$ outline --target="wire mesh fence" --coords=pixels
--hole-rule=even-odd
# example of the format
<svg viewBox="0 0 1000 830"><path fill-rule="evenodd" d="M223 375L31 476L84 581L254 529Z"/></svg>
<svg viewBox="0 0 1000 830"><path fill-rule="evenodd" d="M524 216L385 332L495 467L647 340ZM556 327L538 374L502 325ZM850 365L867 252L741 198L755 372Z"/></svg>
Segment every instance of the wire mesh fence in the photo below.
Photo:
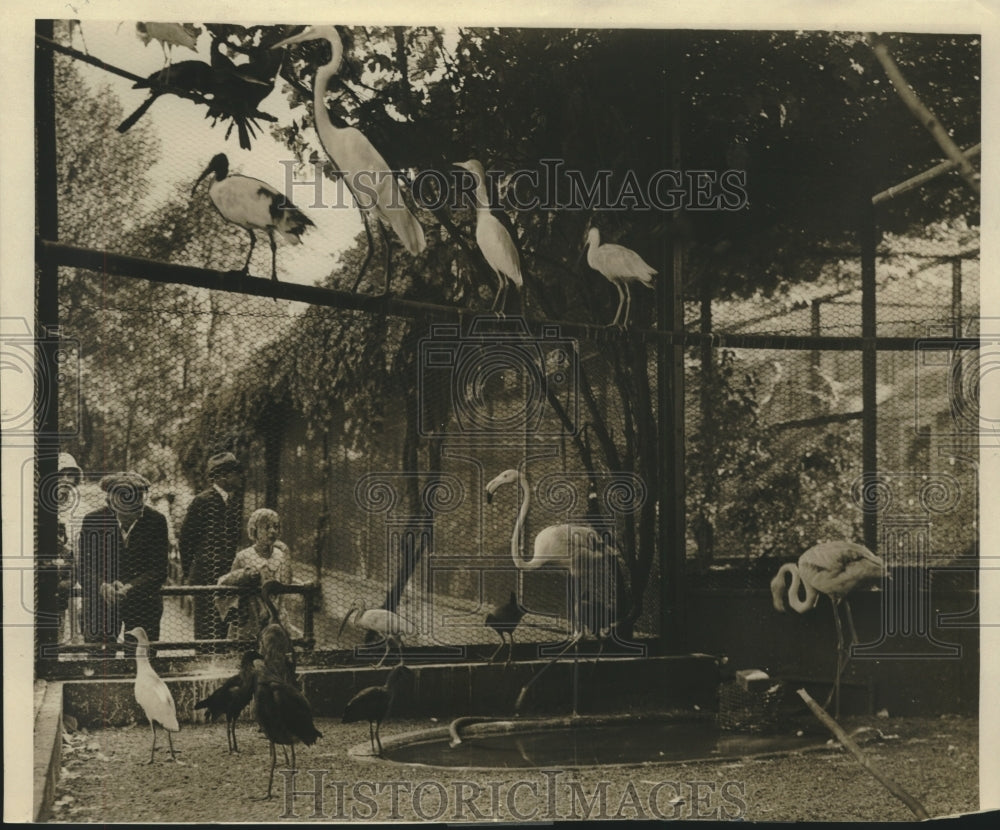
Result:
<svg viewBox="0 0 1000 830"><path fill-rule="evenodd" d="M60 342L74 367L58 385L63 444L81 470L79 481L60 490L59 640L62 656L84 654L73 646L116 643L122 627L141 620L163 647L189 654L249 643L273 612L258 601L260 583L270 577L302 587L280 599L276 612L296 638L318 652L354 649L374 660L383 654L371 610L397 614L394 633L429 659L487 656L503 637L485 616L516 612L517 642L562 646L583 629L619 651L662 637L672 556L694 574L737 568L755 590L762 575L820 540L865 537L866 436L875 435L882 527L902 516L921 529L930 557L962 557L977 544L975 349L948 349L946 339L978 337L978 230L955 220L884 234L876 252L876 292L863 297L861 255L855 248L813 251L797 260L782 252L783 291L744 296L679 280L685 332L665 332L655 304L638 300L630 330L602 330L616 299L611 286L575 275L571 300L563 265L530 286L526 316L432 319L264 297L240 289L246 274L278 274L278 280L372 293L384 284L378 267L359 277L365 253L388 257L399 294L434 306L486 307L493 292L443 244L452 232L472 235L473 210L456 211L447 230L438 230L432 210L418 211L432 241L418 267L380 240L368 251L353 210L311 211L317 225L303 236L341 236L350 242L338 258L281 242L275 251L220 216L199 177L213 156L197 143L168 154L142 122L121 133L116 130L138 94L131 88L55 98L59 244L224 274L223 290L106 269L58 268ZM605 546L622 568L603 571L604 595L582 588L567 557L546 568L543 531L566 525L576 555ZM110 512L106 477L124 471L142 476L140 521L157 525L137 564L124 564L135 541L132 515ZM318 175L301 147L295 160L233 155L233 171L286 187ZM686 519L671 551L664 540L666 483L681 495ZM149 608L102 617L97 604L127 608L141 579ZM79 87L75 61L55 55L57 86ZM682 396L683 425L675 446L664 402ZM863 341L865 303L875 308L875 340ZM664 354L683 347L678 373L665 370ZM691 257L690 274L705 274L712 260ZM873 378L863 363L869 345L876 354ZM156 108L189 105L163 95Z"/></svg>

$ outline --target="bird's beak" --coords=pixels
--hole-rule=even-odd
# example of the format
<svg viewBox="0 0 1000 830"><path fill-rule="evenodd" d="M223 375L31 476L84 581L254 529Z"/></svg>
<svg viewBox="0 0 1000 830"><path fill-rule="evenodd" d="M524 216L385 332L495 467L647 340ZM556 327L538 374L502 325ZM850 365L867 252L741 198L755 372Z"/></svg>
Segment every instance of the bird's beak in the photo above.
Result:
<svg viewBox="0 0 1000 830"><path fill-rule="evenodd" d="M208 175L211 170L211 165L209 165L202 173L197 180L191 190L191 195L195 195L194 194L202 180Z"/></svg>
<svg viewBox="0 0 1000 830"><path fill-rule="evenodd" d="M346 614L341 624L337 637L339 639L351 616L353 614L357 611L357 606L352 606Z"/></svg>
<svg viewBox="0 0 1000 830"><path fill-rule="evenodd" d="M487 504L491 504L492 502L493 495L493 491L488 489L486 492L486 500Z"/></svg>
<svg viewBox="0 0 1000 830"><path fill-rule="evenodd" d="M309 26L300 33L283 39L272 45L270 48L275 49L312 39L315 37L313 27Z"/></svg>

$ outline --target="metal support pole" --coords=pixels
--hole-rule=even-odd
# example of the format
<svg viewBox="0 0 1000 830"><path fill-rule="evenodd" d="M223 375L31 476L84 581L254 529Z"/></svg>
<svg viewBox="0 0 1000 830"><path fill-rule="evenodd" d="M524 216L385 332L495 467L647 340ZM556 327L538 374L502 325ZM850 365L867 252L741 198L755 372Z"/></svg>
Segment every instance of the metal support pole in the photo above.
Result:
<svg viewBox="0 0 1000 830"><path fill-rule="evenodd" d="M875 212L870 199L862 199L860 236L862 291L862 336L864 340L862 355L862 457L863 479L866 483L875 481L878 473L877 456L877 404L876 399L877 355L875 338L877 333L876 314L876 257L877 235ZM878 553L878 518L876 510L870 509L864 512L864 545L874 552Z"/></svg>
<svg viewBox="0 0 1000 830"><path fill-rule="evenodd" d="M35 487L36 532L35 557L35 609L36 675L47 647L57 644L59 611L57 598L58 572L50 562L61 554L58 548L58 509L52 498L38 498L44 484L46 492L55 492L51 485L57 472L59 447L58 370L59 331L58 326L58 268L50 259L42 258L37 264L36 316L34 322L36 373L35 425L36 471ZM36 45L35 55L36 193L36 223L38 235L51 240L58 239L58 219L54 82L54 56L52 50ZM53 35L53 20L36 20L36 33L51 39Z"/></svg>
<svg viewBox="0 0 1000 830"><path fill-rule="evenodd" d="M661 340L657 345L658 377L657 389L658 401L660 469L659 506L660 615L660 640L671 652L685 649L684 610L686 553L684 454L684 366L682 345L668 345ZM659 331L681 333L684 328L682 251L678 233L673 233L664 252L665 267L657 285L657 323ZM673 29L668 35L668 51L672 57L669 71L671 120L671 169L683 170L680 127L684 34ZM674 213L674 226L679 229L681 215Z"/></svg>

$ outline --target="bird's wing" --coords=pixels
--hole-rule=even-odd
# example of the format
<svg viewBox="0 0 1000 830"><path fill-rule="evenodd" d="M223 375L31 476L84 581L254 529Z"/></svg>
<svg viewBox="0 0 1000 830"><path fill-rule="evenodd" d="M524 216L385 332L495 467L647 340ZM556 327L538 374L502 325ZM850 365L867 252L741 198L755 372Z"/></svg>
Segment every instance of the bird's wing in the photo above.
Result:
<svg viewBox="0 0 1000 830"><path fill-rule="evenodd" d="M598 264L597 269L607 277L620 278L631 278L638 279L647 285L652 283L651 277L658 273L632 250L616 244L606 244L599 247L595 253L595 260Z"/></svg>
<svg viewBox="0 0 1000 830"><path fill-rule="evenodd" d="M477 211L476 241L491 268L507 277L519 287L523 286L523 281L518 252L510 235L502 223L486 210Z"/></svg>
<svg viewBox="0 0 1000 830"><path fill-rule="evenodd" d="M154 720L170 731L179 731L179 726L176 715L176 709L174 700L167 685L157 676L143 678L135 684L135 696L137 701L149 720Z"/></svg>

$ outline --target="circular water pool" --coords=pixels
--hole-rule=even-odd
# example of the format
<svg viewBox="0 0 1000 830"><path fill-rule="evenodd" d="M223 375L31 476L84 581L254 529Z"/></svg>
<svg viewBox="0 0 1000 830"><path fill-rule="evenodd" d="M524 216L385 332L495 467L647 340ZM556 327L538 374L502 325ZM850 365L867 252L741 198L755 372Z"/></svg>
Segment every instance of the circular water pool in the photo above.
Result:
<svg viewBox="0 0 1000 830"><path fill-rule="evenodd" d="M455 746L442 729L402 736L385 743L384 759L396 762L441 767L477 767L496 768L559 767L715 760L791 752L823 746L825 742L816 736L745 734L722 731L710 720L632 718L625 722L587 719L554 719L546 721L496 721L474 724L461 732L461 743Z"/></svg>

